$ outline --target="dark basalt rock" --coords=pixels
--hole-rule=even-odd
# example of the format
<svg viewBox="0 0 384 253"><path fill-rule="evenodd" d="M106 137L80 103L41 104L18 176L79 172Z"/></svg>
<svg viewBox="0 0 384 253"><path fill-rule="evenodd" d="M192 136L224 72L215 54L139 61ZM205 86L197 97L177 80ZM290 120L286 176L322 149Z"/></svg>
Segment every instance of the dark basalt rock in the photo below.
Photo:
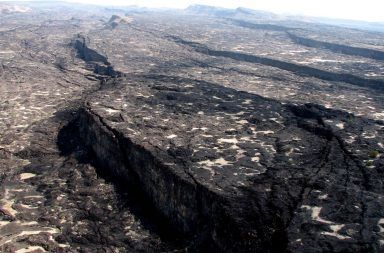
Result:
<svg viewBox="0 0 384 253"><path fill-rule="evenodd" d="M224 57L240 61L248 62L252 63L256 63L273 67L292 72L298 75L303 76L309 76L321 79L327 81L336 81L345 82L354 85L362 87L367 87L376 90L383 92L384 88L384 81L381 79L370 79L364 78L347 73L337 73L315 68L309 66L301 65L285 61L282 61L275 59L247 54L229 51L213 50L204 45L194 42L186 41L182 39L175 37L171 37L175 42L181 44L189 46L197 52L211 56Z"/></svg>
<svg viewBox="0 0 384 253"><path fill-rule="evenodd" d="M305 46L317 48L324 48L330 50L334 52L339 53L350 55L362 56L363 57L370 58L378 60L384 60L384 52L377 50L355 47L351 46L343 45L321 41L316 40L299 36L293 33L288 33L289 37L295 42Z"/></svg>
<svg viewBox="0 0 384 253"><path fill-rule="evenodd" d="M118 8L114 9L42 3L29 3L32 12L11 14L0 20L0 76L0 247L2 252L46 251L51 252L377 252L383 251L384 221L383 183L384 117L382 62L377 59L383 49L383 36L379 34L278 18L272 14L240 8L235 10L198 6L182 11ZM304 38L295 40L290 34Z"/></svg>
<svg viewBox="0 0 384 253"><path fill-rule="evenodd" d="M77 35L77 37L71 41L71 45L75 48L77 52L77 56L82 59L90 65L94 73L103 76L115 77L123 75L120 71L115 71L108 60L105 56L100 54L96 51L88 47L87 42L87 38L81 35Z"/></svg>
<svg viewBox="0 0 384 253"><path fill-rule="evenodd" d="M96 51L92 49L90 49L87 45L87 40L88 39L83 36L79 35L72 42L73 47L77 50L77 56L85 61L90 62L98 62L102 63L106 65L110 65L106 57L100 54Z"/></svg>
<svg viewBox="0 0 384 253"><path fill-rule="evenodd" d="M377 213L373 219L379 220L382 214L379 207L384 205L380 199L370 201L370 207L358 208L364 199L382 191L382 185L373 174L382 172L379 166L381 158L375 161L369 175L365 172L368 168L362 163L370 147L361 144L363 139L350 144L346 139L352 134L359 136L366 131L377 128L376 122L356 117L352 121L348 113L331 110L312 104L301 106L285 105L253 95L195 80L160 77L151 78L119 79L117 87L101 91L89 100L81 115L81 134L108 172L117 179L130 182L133 178L156 209L182 232L192 234L204 234L206 240L222 251L233 252L280 252L285 251L304 252L322 247L321 243L327 243L330 250L337 251L339 247L350 252L366 250L366 245L373 242L359 234L359 226L373 226L363 216L367 209ZM159 80L163 82L161 87L178 84L180 88L188 91L188 99L167 99L174 89L157 89ZM116 114L123 115L124 122L107 120L110 116ZM366 230L370 238L378 238L372 227ZM332 213L339 204L345 211L338 213ZM212 97L219 95L228 99L219 102ZM377 240L371 247L382 250ZM300 242L295 238L307 238ZM182 114L186 109L190 114ZM344 217L344 212L351 218Z"/></svg>

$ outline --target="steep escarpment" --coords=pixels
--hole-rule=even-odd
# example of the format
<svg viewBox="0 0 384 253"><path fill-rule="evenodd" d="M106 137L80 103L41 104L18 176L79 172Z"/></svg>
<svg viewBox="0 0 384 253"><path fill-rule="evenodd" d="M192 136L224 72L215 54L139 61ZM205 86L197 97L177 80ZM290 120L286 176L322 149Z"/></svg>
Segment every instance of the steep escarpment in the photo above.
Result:
<svg viewBox="0 0 384 253"><path fill-rule="evenodd" d="M368 58L378 60L384 60L384 53L383 51L355 46L340 44L332 42L323 41L310 38L300 35L300 28L293 27L281 25L272 24L264 23L254 23L241 20L229 19L234 25L240 26L245 28L261 30L265 30L279 32L284 32L293 42L303 46L322 49L326 49L331 51L337 53Z"/></svg>
<svg viewBox="0 0 384 253"><path fill-rule="evenodd" d="M369 246L380 250L379 236L373 229L380 220L380 214L373 215L383 204L380 199L368 201L369 197L382 192L380 181L382 158L369 158L369 150L378 148L378 144L361 137L382 130L380 123L355 117L349 114L314 105L301 106L285 105L253 95L198 80L156 75L122 78L113 81L116 86L100 91L87 101L80 118L81 135L86 143L96 154L100 163L115 179L139 187L153 207L177 229L185 234L192 234L199 243L229 252L280 252L284 251L305 252L326 242L334 251L339 247L350 252L366 250ZM346 206L341 213L332 213L334 206ZM363 230L371 234L368 238L359 234ZM339 199L344 194L348 199Z"/></svg>
<svg viewBox="0 0 384 253"><path fill-rule="evenodd" d="M78 57L88 63L95 73L100 75L114 77L123 75L119 71L115 71L108 60L107 57L101 54L88 46L89 42L87 38L81 35L78 35L72 40L71 45L76 51Z"/></svg>
<svg viewBox="0 0 384 253"><path fill-rule="evenodd" d="M158 230L155 215L144 215L144 210L136 193L127 191L121 192L98 174L92 155L79 138L76 121L78 108L85 96L100 88L100 81L109 77L93 74L93 64L70 58L72 51L66 44L73 34L65 21L60 26L51 23L43 24L37 28L33 26L18 27L0 37L2 46L1 61L4 65L0 82L0 233L0 249L1 253L22 252L157 252L165 252L186 248L178 246L174 247L163 238ZM77 31L85 27L77 26L73 29ZM34 30L34 33L26 33L25 30ZM33 16L34 22L38 22L37 16ZM57 63L64 63L60 69Z"/></svg>
<svg viewBox="0 0 384 253"><path fill-rule="evenodd" d="M361 87L367 87L376 90L382 91L384 88L384 81L380 79L374 79L362 78L362 77L347 73L338 73L303 65L298 64L286 61L283 61L271 58L230 51L214 50L202 44L185 40L172 36L170 38L179 44L185 45L190 47L197 52L211 56L220 57L224 57L240 61L260 64L285 70L301 76L309 76L328 81L332 81L343 82Z"/></svg>
<svg viewBox="0 0 384 253"><path fill-rule="evenodd" d="M294 30L296 28L290 28L290 27L272 24L258 23L253 23L242 20L230 19L229 20L235 24L235 25L247 28L254 29L266 30L273 31L286 32L290 30Z"/></svg>
<svg viewBox="0 0 384 253"><path fill-rule="evenodd" d="M288 32L289 37L295 42L302 45L309 47L318 48L322 48L327 49L333 52L364 57L373 59L378 60L384 60L384 52L382 51L372 49L355 47L351 46L322 41L317 40L300 36L290 32Z"/></svg>

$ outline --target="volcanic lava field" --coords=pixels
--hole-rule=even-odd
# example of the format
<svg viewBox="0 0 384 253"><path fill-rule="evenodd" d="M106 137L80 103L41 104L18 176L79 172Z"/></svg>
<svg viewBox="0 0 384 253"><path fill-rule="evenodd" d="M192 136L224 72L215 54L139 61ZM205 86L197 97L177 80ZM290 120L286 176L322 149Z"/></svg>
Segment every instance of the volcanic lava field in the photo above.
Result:
<svg viewBox="0 0 384 253"><path fill-rule="evenodd" d="M292 252L384 252L384 33L293 20L242 8L226 11L209 7L195 6L182 10L157 10L134 8L113 8L40 2L0 5L0 252Z"/></svg>

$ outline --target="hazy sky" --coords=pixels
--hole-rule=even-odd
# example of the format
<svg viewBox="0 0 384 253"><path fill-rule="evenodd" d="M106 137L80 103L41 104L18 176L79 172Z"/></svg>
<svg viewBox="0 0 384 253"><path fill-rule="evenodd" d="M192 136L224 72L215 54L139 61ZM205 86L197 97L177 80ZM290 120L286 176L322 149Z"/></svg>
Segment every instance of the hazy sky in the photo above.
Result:
<svg viewBox="0 0 384 253"><path fill-rule="evenodd" d="M239 0L235 1L225 0L208 0L204 1L194 0L114 0L66 0L73 2L78 2L108 5L134 5L154 7L161 7L184 8L192 4L200 4L220 6L231 8L235 8L239 6L262 10L269 10L278 13L300 14L312 16L330 17L372 21L384 21L384 0Z"/></svg>

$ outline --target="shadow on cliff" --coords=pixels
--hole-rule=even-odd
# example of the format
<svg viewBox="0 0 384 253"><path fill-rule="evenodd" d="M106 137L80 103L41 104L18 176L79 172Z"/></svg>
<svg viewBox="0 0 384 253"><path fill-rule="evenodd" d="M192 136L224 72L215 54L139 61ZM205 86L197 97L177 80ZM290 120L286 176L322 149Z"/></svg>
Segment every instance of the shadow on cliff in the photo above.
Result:
<svg viewBox="0 0 384 253"><path fill-rule="evenodd" d="M61 156L69 157L70 156L74 157L79 163L88 164L95 168L98 177L104 179L107 183L112 184L118 196L118 204L120 212L128 211L133 214L136 219L140 220L141 225L152 234L158 235L163 243L170 246L172 250L180 251L178 250L188 248L190 251L195 252L193 243L191 243L196 241L181 234L167 222L165 218L160 215L156 212L156 208L152 206L143 193L138 185L134 185L119 179L108 173L108 169L104 168L99 164L95 155L91 149L85 146L79 133L79 127L78 115L76 115L69 123L60 129L57 138L57 143Z"/></svg>

